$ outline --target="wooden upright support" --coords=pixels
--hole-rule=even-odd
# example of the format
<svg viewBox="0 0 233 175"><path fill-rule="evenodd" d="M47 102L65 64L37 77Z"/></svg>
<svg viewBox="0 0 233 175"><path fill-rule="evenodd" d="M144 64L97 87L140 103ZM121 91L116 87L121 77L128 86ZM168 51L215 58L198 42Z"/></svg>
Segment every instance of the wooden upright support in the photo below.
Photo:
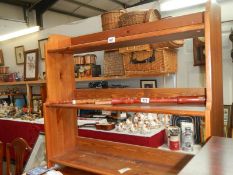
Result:
<svg viewBox="0 0 233 175"><path fill-rule="evenodd" d="M223 91L222 68L222 49L221 26L221 11L220 7L215 0L210 0L207 4L205 15L205 31L206 65L206 86L207 90L206 119L205 121L206 125L206 139L210 136L223 136Z"/></svg>
<svg viewBox="0 0 233 175"><path fill-rule="evenodd" d="M48 160L55 156L62 154L68 150L73 149L76 143L77 122L76 117L77 109L52 108L54 109L44 107L45 117L46 145L47 145L47 156ZM74 78L74 66L73 61L72 54L68 54L50 53L47 52L46 57L46 67L47 89L47 102L61 101L72 100L73 98L75 86ZM70 38L63 36L50 36L46 50L56 48L63 46L68 46L70 43ZM51 162L48 162L48 165L51 166Z"/></svg>

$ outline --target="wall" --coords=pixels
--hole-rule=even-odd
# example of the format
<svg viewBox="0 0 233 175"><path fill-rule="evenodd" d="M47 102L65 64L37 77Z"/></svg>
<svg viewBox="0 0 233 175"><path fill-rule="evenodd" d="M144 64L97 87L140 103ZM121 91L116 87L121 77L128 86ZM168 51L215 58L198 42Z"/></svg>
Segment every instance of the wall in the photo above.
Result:
<svg viewBox="0 0 233 175"><path fill-rule="evenodd" d="M23 22L24 18L22 8L15 6L7 5L9 4L0 3L0 35L9 32L15 31L16 27L18 29L22 29L28 26ZM14 21L4 20L1 18L12 19L16 21ZM21 22L15 22L17 21L23 21Z"/></svg>
<svg viewBox="0 0 233 175"><path fill-rule="evenodd" d="M46 11L43 15L43 25L44 29L45 29L57 26L64 24L70 23L74 21L77 21L79 18L74 17L66 15L65 15L58 13L50 11ZM58 19L60 20L57 20Z"/></svg>
<svg viewBox="0 0 233 175"><path fill-rule="evenodd" d="M25 23L23 10L21 7L7 4L5 3L1 3L0 1L0 34L3 34L25 28L27 27L27 24ZM46 11L43 15L43 28L45 29L68 23L79 20L79 18L54 12L50 11ZM27 10L27 14L30 26L36 25L36 21L35 10L28 12ZM9 19L7 20L2 20L4 19Z"/></svg>
<svg viewBox="0 0 233 175"><path fill-rule="evenodd" d="M21 65L16 65L15 61L14 50L14 46L24 45L26 51L31 49L38 48L38 40L40 39L47 38L51 34L62 34L71 36L75 36L97 32L102 31L101 25L101 21L100 16L96 16L85 20L76 21L68 24L50 28L41 31L37 33L4 42L0 44L0 48L2 48L4 53L5 61L6 65L10 65L10 69L13 73L17 71L22 72L24 67ZM205 87L205 72L204 68L198 67L193 66L192 40L189 39L185 41L184 47L180 48L178 54L178 71L176 75L172 75L163 77L156 78L160 87ZM228 38L230 32L230 28L233 27L233 22L222 23L223 34L222 32L223 52L223 68L224 90L224 104L231 104L233 100L233 96L232 92L233 86L233 64L230 57L231 44ZM222 20L228 20L233 19L233 14L229 13L230 12L229 8L232 7L233 3L232 1L227 1L222 3L221 2L222 10ZM200 11L204 9L202 5L194 8L190 9L168 12L170 13L162 13L162 16L174 16ZM139 87L140 83L139 79L133 79L129 81L112 81L109 83L128 85L134 87ZM99 58L97 62L98 64L102 64L103 52L95 52ZM149 8L154 7L158 4L152 3L143 6L135 8ZM39 65L40 69L39 73L41 74L44 70L44 61L40 61ZM87 87L87 83L81 83L78 87Z"/></svg>
<svg viewBox="0 0 233 175"><path fill-rule="evenodd" d="M224 104L231 105L233 101L233 65L232 60L230 55L231 51L231 43L229 39L229 35L233 26L233 14L231 12L233 5L233 0L226 0L221 2L221 6L222 28L222 48L223 70L223 78ZM205 86L205 71L204 67L196 67L192 66L193 62L193 56L192 49L193 45L191 40L187 40L183 48L179 49L179 66L177 74L177 87L201 87ZM204 5L201 5L196 7L168 12L163 12L161 16L178 16L183 14L196 13L194 12L204 11L205 8Z"/></svg>

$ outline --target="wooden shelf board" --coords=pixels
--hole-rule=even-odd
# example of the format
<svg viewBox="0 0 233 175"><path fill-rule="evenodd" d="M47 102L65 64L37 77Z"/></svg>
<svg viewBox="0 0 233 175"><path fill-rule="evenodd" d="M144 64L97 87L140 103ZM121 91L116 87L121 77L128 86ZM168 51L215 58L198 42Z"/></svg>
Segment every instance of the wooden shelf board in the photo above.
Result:
<svg viewBox="0 0 233 175"><path fill-rule="evenodd" d="M73 168L74 168L94 173L96 173L104 175L116 175L120 174L119 171L120 170L124 168L130 168L130 170L126 172L127 175L144 174L150 175L163 174L176 174L180 171L179 170L174 168L172 164L171 166L166 165L156 164L153 162L138 160L128 159L124 157L116 156L108 154L99 153L91 150L89 151L76 148L76 149L73 150L68 152L63 155L52 158L50 161ZM170 154L172 153L168 153L166 154Z"/></svg>
<svg viewBox="0 0 233 175"><path fill-rule="evenodd" d="M204 24L204 14L205 13L201 12L200 13L196 13L187 15L169 18L164 19L146 23L127 26L111 30L95 33L79 36L71 38L71 41L72 45L82 44L87 43L94 42L98 40L104 40L109 37L111 36L115 36L116 38L121 37L123 37L133 35L137 35L143 33L147 33L151 32L164 30L167 29L176 28L193 25L198 24Z"/></svg>
<svg viewBox="0 0 233 175"><path fill-rule="evenodd" d="M154 113L173 114L180 115L199 116L204 117L205 115L205 106L187 105L162 105L158 104L148 105L141 104L123 105L107 105L87 104L75 104L77 105L69 104L48 104L45 106L52 107L56 107L61 108L59 107L68 108L74 108L90 110L97 110L116 111L135 112L143 112Z"/></svg>
<svg viewBox="0 0 233 175"><path fill-rule="evenodd" d="M18 93L14 94L1 94L0 96L15 96L26 95L26 93Z"/></svg>
<svg viewBox="0 0 233 175"><path fill-rule="evenodd" d="M113 80L117 80L117 79L121 80L125 79L129 79L132 77L120 76L113 76L111 77L95 77L85 78L87 77L83 78L76 78L75 81L78 82L95 81L100 81Z"/></svg>
<svg viewBox="0 0 233 175"><path fill-rule="evenodd" d="M0 86L16 85L24 85L29 84L27 85L39 84L43 84L47 82L44 80L37 80L35 81L21 81L7 82L0 82Z"/></svg>
<svg viewBox="0 0 233 175"><path fill-rule="evenodd" d="M171 152L177 152L185 154L195 155L198 154L201 149L201 145L196 145L196 143L193 147L193 151L185 151L181 149L176 151L173 151L168 148L167 144L163 144L163 145L158 148L158 149Z"/></svg>
<svg viewBox="0 0 233 175"><path fill-rule="evenodd" d="M75 89L73 99L85 100L88 99L99 99L120 98L165 98L163 97L168 98L183 96L206 96L206 89L204 88L109 88L103 89L89 88L87 89Z"/></svg>
<svg viewBox="0 0 233 175"><path fill-rule="evenodd" d="M156 43L164 41L168 41L193 37L204 36L204 22L203 17L204 13L199 13L183 16L170 18L148 23L140 24L129 26L107 31L92 34L76 37L71 38L71 43L68 47L49 49L48 52L51 53L82 53L96 51L111 49L115 49L117 48L136 45ZM108 38L115 36L115 42L108 44Z"/></svg>
<svg viewBox="0 0 233 175"><path fill-rule="evenodd" d="M148 78L157 76L166 75L172 74L174 73L169 73L165 72L167 73L161 73L154 75L156 74L150 75L148 75L144 74L140 76L141 75L129 76L115 76L103 77L105 76L97 77L90 77L76 78L75 81L78 82L94 81L100 81L115 80L124 80L138 78L142 78L142 76L145 80L145 76L147 78L148 76Z"/></svg>
<svg viewBox="0 0 233 175"><path fill-rule="evenodd" d="M172 29L167 29L163 31L159 31L142 34L132 35L134 36L128 36L116 38L116 42L114 43L109 44L107 38L104 40L87 43L82 44L74 45L67 47L56 49L48 50L49 53L71 53L69 54L80 53L91 52L105 50L110 49L114 49L122 47L138 45L145 44L151 44L160 42L165 41L181 39L186 39L186 38L203 36L204 31L204 27L203 23L198 25L188 26Z"/></svg>
<svg viewBox="0 0 233 175"><path fill-rule="evenodd" d="M1 87L2 86L15 85L22 85L26 84L25 81L17 81L13 82L0 82Z"/></svg>
<svg viewBox="0 0 233 175"><path fill-rule="evenodd" d="M26 81L26 84L32 85L35 84L45 84L46 82L46 80L38 80L34 81Z"/></svg>
<svg viewBox="0 0 233 175"><path fill-rule="evenodd" d="M96 175L96 174L80 170L72 168L66 167L62 167L64 168L58 169L58 171L62 172L63 175Z"/></svg>

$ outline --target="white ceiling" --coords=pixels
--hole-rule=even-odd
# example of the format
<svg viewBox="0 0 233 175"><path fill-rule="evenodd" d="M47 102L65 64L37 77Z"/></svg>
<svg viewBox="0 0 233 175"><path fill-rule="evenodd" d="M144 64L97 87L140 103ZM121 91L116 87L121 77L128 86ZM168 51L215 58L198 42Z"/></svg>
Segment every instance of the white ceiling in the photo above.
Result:
<svg viewBox="0 0 233 175"><path fill-rule="evenodd" d="M120 4L110 0L73 0L77 2L77 4L69 1L67 0L59 0L59 1L55 3L52 7L52 8L65 11L71 13L88 17L95 16L100 14L104 12L103 11L109 11L117 9L123 9L124 7ZM128 6L130 6L139 2L141 1L139 0L117 0L127 5ZM102 11L101 10L97 10L93 8L85 7L84 5L78 4L79 2L97 8L102 9ZM34 0L30 0L32 1Z"/></svg>
<svg viewBox="0 0 233 175"><path fill-rule="evenodd" d="M104 12L104 11L108 11L125 8L124 5L124 4L127 6L131 6L142 1L143 0L59 0L50 8L54 9L67 12L72 14L79 15L86 17L89 17L98 15ZM33 4L40 2L40 0L18 0L20 1L27 2ZM86 7L88 6L92 6L93 8L90 7ZM85 6L85 4L88 5L86 6ZM96 9L100 8L99 9L99 10Z"/></svg>

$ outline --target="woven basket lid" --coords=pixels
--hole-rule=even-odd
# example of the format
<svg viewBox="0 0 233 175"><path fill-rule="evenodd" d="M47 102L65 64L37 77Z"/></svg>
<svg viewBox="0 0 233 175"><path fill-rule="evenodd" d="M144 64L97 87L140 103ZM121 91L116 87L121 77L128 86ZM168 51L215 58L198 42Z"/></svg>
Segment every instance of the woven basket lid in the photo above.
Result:
<svg viewBox="0 0 233 175"><path fill-rule="evenodd" d="M154 21L159 20L161 19L161 15L159 11L156 9L151 9L147 11L145 17L145 21L143 22L150 22Z"/></svg>
<svg viewBox="0 0 233 175"><path fill-rule="evenodd" d="M100 15L103 16L107 14L114 13L122 13L122 14L126 12L125 10L114 10L106 12Z"/></svg>

